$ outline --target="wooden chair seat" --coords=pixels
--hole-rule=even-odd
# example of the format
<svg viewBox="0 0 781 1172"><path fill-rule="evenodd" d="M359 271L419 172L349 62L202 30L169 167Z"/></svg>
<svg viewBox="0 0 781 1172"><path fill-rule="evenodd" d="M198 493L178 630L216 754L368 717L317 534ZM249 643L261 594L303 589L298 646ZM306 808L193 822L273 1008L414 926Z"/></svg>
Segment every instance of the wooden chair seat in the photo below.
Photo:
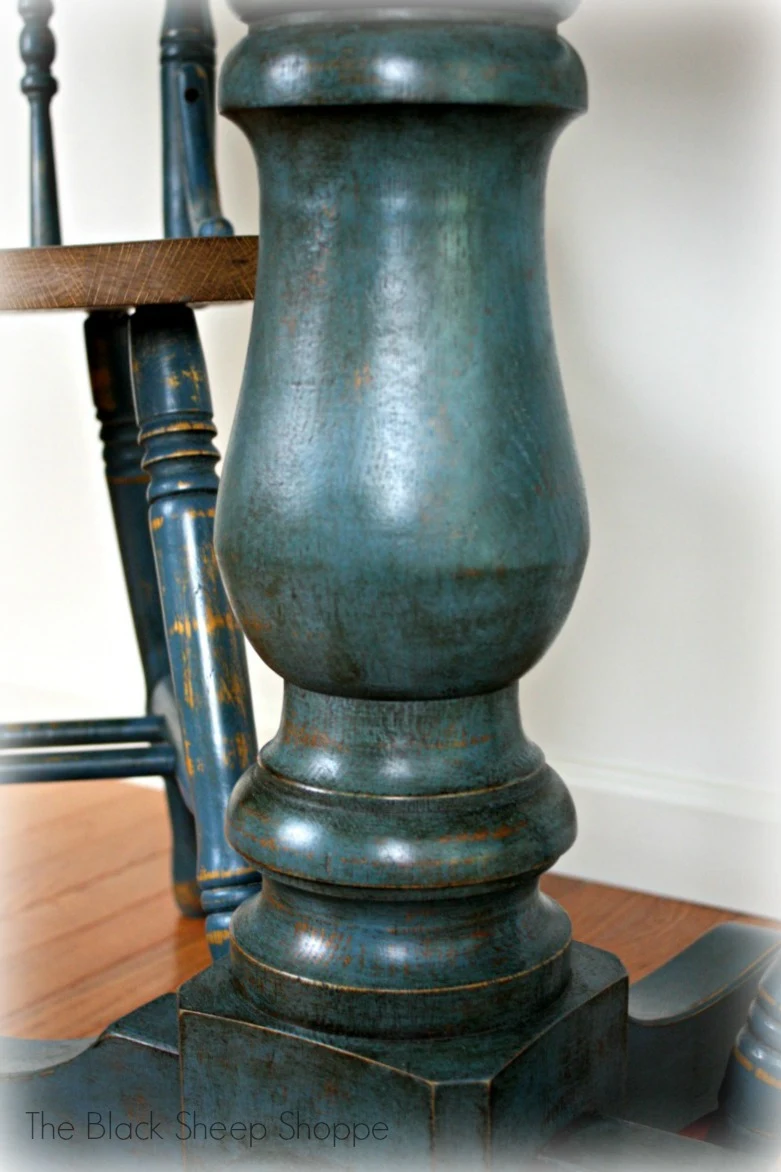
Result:
<svg viewBox="0 0 781 1172"><path fill-rule="evenodd" d="M210 237L0 250L0 310L68 310L119 309L158 304L195 304L253 300L257 259L257 237Z"/></svg>

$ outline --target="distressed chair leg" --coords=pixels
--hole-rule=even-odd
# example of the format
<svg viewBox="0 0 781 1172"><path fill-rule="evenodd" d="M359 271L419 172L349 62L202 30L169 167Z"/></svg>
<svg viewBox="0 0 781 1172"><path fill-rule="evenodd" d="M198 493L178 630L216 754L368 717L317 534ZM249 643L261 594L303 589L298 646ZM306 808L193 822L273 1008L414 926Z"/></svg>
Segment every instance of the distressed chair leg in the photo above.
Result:
<svg viewBox="0 0 781 1172"><path fill-rule="evenodd" d="M18 0L18 10L25 24L20 39L20 52L26 68L20 88L30 103L30 242L33 247L61 244L61 240L57 182L50 110L51 101L59 87L50 70L55 54L55 40L48 26L53 12L52 0Z"/></svg>
<svg viewBox="0 0 781 1172"><path fill-rule="evenodd" d="M179 783L175 775L167 775L164 779L167 804L172 833L172 856L171 861L173 885L176 902L181 913L189 918L198 918L204 915L196 874L197 864L197 837L194 819L182 796Z"/></svg>
<svg viewBox="0 0 781 1172"><path fill-rule="evenodd" d="M631 987L629 997L627 1094L622 1114L632 1122L670 1131L680 1131L714 1111L731 1046L766 967L781 946L781 934L772 929L739 923L726 923L712 929L662 967Z"/></svg>
<svg viewBox="0 0 781 1172"><path fill-rule="evenodd" d="M226 841L224 830L225 809L236 781L255 759L257 750L243 638L233 615L216 562L213 539L218 453L212 442L215 432L206 371L193 311L183 306L138 309L131 322L135 400L145 469L149 474L149 516L167 643L173 695L181 736L181 753L189 803L194 813L197 831L198 879L202 906L207 913L207 937L214 956L224 951L231 912L247 895L258 890L259 876Z"/></svg>
<svg viewBox="0 0 781 1172"><path fill-rule="evenodd" d="M776 1158L781 1154L781 957L777 957L762 977L746 1021L736 1038L719 1096L719 1113L712 1131L713 1138L728 1147Z"/></svg>
<svg viewBox="0 0 781 1172"><path fill-rule="evenodd" d="M93 399L101 429L106 477L127 590L146 684L148 710L155 710L157 696L170 689L165 631L149 530L147 496L149 476L142 468L133 396L128 313L92 312L85 323L85 339ZM172 864L175 898L183 915L202 915L196 873L195 828L193 817L178 788L187 781L180 765L178 779L170 774L165 780L172 835ZM167 712L169 738L176 742L175 712Z"/></svg>

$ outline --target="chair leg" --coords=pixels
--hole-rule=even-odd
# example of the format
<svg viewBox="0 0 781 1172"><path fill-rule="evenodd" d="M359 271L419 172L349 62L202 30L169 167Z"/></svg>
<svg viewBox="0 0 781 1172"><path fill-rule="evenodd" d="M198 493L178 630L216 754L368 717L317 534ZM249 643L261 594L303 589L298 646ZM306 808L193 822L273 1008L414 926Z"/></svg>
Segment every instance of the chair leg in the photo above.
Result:
<svg viewBox="0 0 781 1172"><path fill-rule="evenodd" d="M123 312L92 312L85 323L85 340L94 405L101 427L105 472L130 604L148 692L168 673L165 633L147 517L147 495L149 476L142 468L133 396L129 335L129 315Z"/></svg>
<svg viewBox="0 0 781 1172"><path fill-rule="evenodd" d="M218 454L212 442L215 431L205 365L193 312L184 306L140 308L130 320L135 399L144 467L150 473L149 518L167 642L173 694L181 736L181 755L197 831L198 877L202 905L207 914L207 937L214 956L227 949L228 925L233 909L260 885L258 875L226 841L224 827L226 808L235 783L254 761L257 750L243 637L233 615L216 561L213 539Z"/></svg>
<svg viewBox="0 0 781 1172"><path fill-rule="evenodd" d="M183 799L176 775L168 775L164 778L169 818L172 830L172 875L175 898L181 914L195 919L204 915L196 876L197 866L197 847L195 822Z"/></svg>
<svg viewBox="0 0 781 1172"><path fill-rule="evenodd" d="M712 1132L715 1139L728 1147L776 1158L781 1154L781 955L767 970L761 980L747 1018L736 1039L719 1096L719 1113Z"/></svg>
<svg viewBox="0 0 781 1172"><path fill-rule="evenodd" d="M169 673L165 632L148 521L147 491L150 477L142 468L133 395L129 335L129 317L126 313L92 312L85 323L85 339L93 398L101 429L106 477L130 606L145 677L149 708L153 706L154 691L163 687ZM174 894L181 912L189 916L202 914L196 875L195 824L172 774L164 777L172 832L172 861ZM186 781L180 768L179 784Z"/></svg>
<svg viewBox="0 0 781 1172"><path fill-rule="evenodd" d="M630 988L628 1015L628 1066L627 1091L622 1115L632 1122L669 1131L680 1131L713 1112L717 1104L720 1085L736 1033L745 1020L749 1005L756 992L764 970L781 947L781 934L769 928L729 922L716 926L671 960Z"/></svg>

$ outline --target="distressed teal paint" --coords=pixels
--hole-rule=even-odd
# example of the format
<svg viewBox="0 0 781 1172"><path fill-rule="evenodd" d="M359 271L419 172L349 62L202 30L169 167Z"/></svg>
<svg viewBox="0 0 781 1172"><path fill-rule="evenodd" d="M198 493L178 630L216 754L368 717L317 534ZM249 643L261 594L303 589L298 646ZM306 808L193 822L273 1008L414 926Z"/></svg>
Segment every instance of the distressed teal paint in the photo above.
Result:
<svg viewBox="0 0 781 1172"><path fill-rule="evenodd" d="M104 749L25 753L3 753L0 757L0 784L15 784L83 780L104 780L114 778L147 777L170 774L175 770L176 758L172 747L168 743L140 748Z"/></svg>
<svg viewBox="0 0 781 1172"><path fill-rule="evenodd" d="M539 1172L550 1169L559 1172L632 1172L636 1169L663 1172L749 1172L767 1172L767 1163L750 1157L744 1157L737 1166L734 1153L727 1152L710 1143L702 1143L686 1137L613 1118L605 1119L591 1116L566 1132L545 1148L534 1167Z"/></svg>
<svg viewBox="0 0 781 1172"><path fill-rule="evenodd" d="M136 1168L145 1162L156 1168L182 1169L181 1146L177 1138L176 1116L181 1108L178 1085L178 1053L175 997L170 993L140 1007L111 1025L90 1045L88 1040L54 1043L0 1038L0 1100L3 1110L3 1152L8 1166L16 1168ZM38 1115L34 1139L29 1112L43 1112L48 1123L72 1122L69 1140L52 1138L52 1127L43 1138ZM113 1121L114 1137L108 1138L109 1111ZM93 1112L93 1129L88 1133L88 1112ZM150 1137L149 1118L159 1126Z"/></svg>
<svg viewBox="0 0 781 1172"><path fill-rule="evenodd" d="M129 331L130 317L127 313L92 312L85 321L85 341L93 400L101 429L106 478L124 576L145 682L147 712L156 713L160 696L170 691L170 672L162 610L148 520L147 496L149 477L142 467L134 400ZM195 829L192 811L186 805L187 780L179 747L180 735L178 714L172 709L163 722L168 742L168 764L158 771L163 775L172 833L172 871L174 894L180 911L187 916L201 914L196 875ZM95 767L84 755L84 768ZM103 776L133 776L114 772Z"/></svg>
<svg viewBox="0 0 781 1172"><path fill-rule="evenodd" d="M260 1119L270 1124L262 1156L273 1167L306 1167L309 1160L322 1170L406 1169L426 1172L446 1166L460 1172L523 1167L545 1140L573 1119L592 1110L608 1111L620 1084L626 985L621 963L608 954L576 943L573 947L573 975L561 997L526 1023L508 1022L505 1028L471 1033L468 1028L443 1037L366 1037L307 1028L263 1011L241 994L224 959L181 987L179 996L183 1102L214 1118ZM280 1135L279 1119L290 1108L304 1120L381 1120L388 1126L387 1142L349 1146L293 1142ZM216 1153L207 1145L189 1142L186 1160L188 1168L211 1168ZM220 1159L258 1158L258 1150L240 1139L221 1145ZM360 1024L371 1022L370 1006Z"/></svg>
<svg viewBox="0 0 781 1172"><path fill-rule="evenodd" d="M88 316L84 326L86 350L93 401L100 426L106 478L131 612L144 676L148 702L156 685L169 674L164 628L147 517L148 474L142 469L133 395L129 330L130 317L127 313L93 312Z"/></svg>
<svg viewBox="0 0 781 1172"><path fill-rule="evenodd" d="M255 318L244 389L225 467L218 528L219 555L236 611L251 642L270 666L292 684L317 692L376 699L433 699L486 692L508 684L538 661L565 619L581 575L588 543L585 505L559 381L545 293L541 224L544 167L552 139L567 113L495 107L413 107L241 111L236 118L254 134L262 171L263 228Z"/></svg>
<svg viewBox="0 0 781 1172"><path fill-rule="evenodd" d="M21 88L30 105L30 240L32 246L60 245L61 241L57 184L50 110L51 101L57 91L57 83L50 70L55 54L55 40L48 25L53 13L52 0L19 0L18 10L25 23L20 38L20 51L25 67Z"/></svg>
<svg viewBox="0 0 781 1172"><path fill-rule="evenodd" d="M621 1114L634 1122L676 1132L713 1113L718 1103L719 1089L737 1031L743 1024L764 970L781 946L781 934L768 927L738 923L723 923L711 929L673 959L632 986L629 999L627 1089Z"/></svg>
<svg viewBox="0 0 781 1172"><path fill-rule="evenodd" d="M391 21L259 26L233 55L224 83L225 105L254 141L263 180L261 264L252 344L219 515L219 548L239 616L257 650L287 677L282 724L256 765L240 638L212 559L212 512L216 486L211 405L191 310L141 310L133 321L137 394L165 631L173 672L150 670L153 723L96 722L92 743L109 745L109 732L149 733L149 752L170 754L167 782L177 845L193 856L193 823L172 777L175 761L197 819L203 900L220 937L237 902L230 954L181 988L176 1040L170 999L138 1011L60 1067L21 1059L9 1077L21 1105L40 1093L51 1111L118 1102L135 1112L158 1103L167 1120L181 1107L213 1119L275 1117L293 1105L312 1121L341 1114L390 1120L389 1147L317 1150L325 1168L436 1167L499 1169L540 1156L543 1166L596 1168L646 1155L703 1166L701 1146L617 1119L576 1121L620 1109L626 1031L658 1033L664 1119L701 1101L696 1067L757 979L757 931L710 939L637 989L627 1016L625 973L617 958L570 941L567 916L538 892L538 877L573 840L574 814L566 788L522 732L516 680L542 655L567 617L588 545L585 505L558 376L547 307L542 249L543 178L551 142L586 99L581 64L559 37L506 24ZM768 1072L778 997L773 970L738 1043L743 1059ZM109 471L137 475L127 411L104 433ZM740 1088L727 1142L743 1141L758 1100ZM187 1167L244 1155L241 1141L204 1152L190 1145ZM249 765L228 809L232 847L222 839L221 818L237 770ZM51 729L26 727L6 735L46 745ZM714 1030L704 1048L687 1049L707 1014ZM146 530L133 503L127 545ZM301 1156L300 1149L269 1144L263 1157ZM672 1035L687 1045L668 1062ZM259 893L254 864L267 874Z"/></svg>
<svg viewBox="0 0 781 1172"><path fill-rule="evenodd" d="M76 746L121 743L155 742L165 740L166 736L164 721L154 716L121 719L93 720L7 724L0 726L0 750Z"/></svg>
<svg viewBox="0 0 781 1172"><path fill-rule="evenodd" d="M715 1134L726 1146L777 1159L781 1150L781 956L777 956L763 976L755 997L750 1006L747 1019L737 1036L719 1096L719 1118Z"/></svg>
<svg viewBox="0 0 781 1172"><path fill-rule="evenodd" d="M236 614L254 648L286 681L280 732L236 787L228 811L228 839L264 873L263 889L233 916L230 957L183 987L180 996L184 1098L223 1112L277 1111L291 1094L313 1115L389 1117L394 1135L388 1150L319 1153L326 1166L368 1167L392 1157L424 1168L455 1156L452 1122L460 1119L459 1153L498 1169L512 1152L525 1156L582 1111L619 1105L627 981L616 958L571 944L569 918L537 889L539 877L574 840L574 810L565 786L522 732L516 680L539 659L566 619L582 572L588 540L585 500L558 373L546 293L542 225L545 169L556 133L586 103L583 67L559 38L507 24L382 21L362 25L344 19L256 27L231 56L222 79L222 109L246 131L258 159L261 189L259 277L247 367L218 499L217 553ZM218 1081L208 1077L208 1057L217 1044L228 1057Z"/></svg>
<svg viewBox="0 0 781 1172"><path fill-rule="evenodd" d="M230 909L257 883L224 841L223 816L231 783L254 757L255 745L243 648L239 636L206 631L202 662L222 664L222 680L184 689L182 661L171 664L157 579L158 570L164 593L177 594L184 617L197 611L199 599L187 594L202 587L201 572L206 566L216 577L210 519L195 517L177 550L167 541L157 563L150 538L147 503L148 473L142 468L132 384L128 313L93 313L86 319L85 334L93 396L101 429L107 480L130 605L146 681L147 709L166 730L161 743L133 749L108 748L124 730L138 742L145 718L125 724L104 721L0 727L0 748L52 747L52 754L3 754L0 758L0 782L50 781L163 773L173 834L174 891L181 910L187 915L211 912L207 930L213 953L223 952ZM164 217L167 236L228 235L233 229L221 214L214 158L214 35L207 0L166 0L161 38ZM19 10L26 24L19 43L26 68L22 86L31 106L31 229L33 245L61 243L49 104L58 86L50 73L56 45L48 24L54 10L49 0L20 0ZM145 392L152 411L187 414L191 404L187 386L163 388L160 400L152 380ZM221 755L211 796L204 778L194 787L192 773L206 770L211 755ZM200 842L202 900L196 880L196 836ZM198 350L197 332L192 314L185 310L193 347ZM212 617L217 624L232 622L229 610L218 608ZM194 490L213 494L217 479L212 475ZM221 588L216 583L207 598L224 604ZM189 373L197 377L204 364L199 352ZM187 655L189 640L177 646L174 638L174 655ZM204 819L197 836L193 812ZM184 451L174 440L172 458ZM194 721L191 708L201 709Z"/></svg>
<svg viewBox="0 0 781 1172"><path fill-rule="evenodd" d="M237 615L257 652L286 679L286 709L279 735L233 793L228 829L231 842L275 881L235 919L234 967L245 991L273 1014L353 1032L376 1032L449 1032L524 1016L561 993L569 974L567 917L536 892L536 879L574 840L574 812L565 787L522 734L515 680L539 658L565 620L580 578L587 549L586 507L557 369L545 287L542 222L545 168L556 133L586 100L582 67L559 38L530 30L486 25L420 26L402 20L368 27L311 24L257 30L233 53L223 78L222 105L249 135L259 160L262 193L259 280L246 375L223 474L216 533L218 556ZM372 77L405 77L403 93L372 90ZM321 951L306 948L312 931L332 942ZM491 906L490 924L467 946Z"/></svg>
<svg viewBox="0 0 781 1172"><path fill-rule="evenodd" d="M214 556L213 536L218 454L213 442L215 432L208 381L193 311L185 306L139 308L131 324L135 400L144 470L149 474L149 517L171 675L173 705L181 737L181 764L186 799L195 816L198 859L197 875L203 909L207 912L207 938L216 956L225 950L227 923L234 908L247 894L257 890L257 875L226 841L223 826L226 804L237 778L253 760L257 750L243 640L227 600Z"/></svg>
<svg viewBox="0 0 781 1172"><path fill-rule="evenodd" d="M175 237L232 235L232 228L221 212L215 163L215 45L213 28L207 0L166 0L161 37L161 93L163 113L163 151L165 236Z"/></svg>

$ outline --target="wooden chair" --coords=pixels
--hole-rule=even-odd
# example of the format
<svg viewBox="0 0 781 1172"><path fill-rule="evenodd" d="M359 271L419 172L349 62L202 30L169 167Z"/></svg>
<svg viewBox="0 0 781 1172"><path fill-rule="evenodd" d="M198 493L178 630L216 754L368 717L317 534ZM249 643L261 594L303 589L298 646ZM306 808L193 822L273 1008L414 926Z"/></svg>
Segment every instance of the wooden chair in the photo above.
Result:
<svg viewBox="0 0 781 1172"><path fill-rule="evenodd" d="M0 310L88 310L85 335L93 400L100 424L107 486L146 685L146 714L123 719L4 725L0 728L0 780L6 784L163 775L173 835L173 880L177 902L184 915L206 915L207 937L214 956L224 950L231 910L258 886L258 876L227 843L223 830L226 805L236 780L255 758L256 744L244 647L216 563L213 541L217 448L207 376L192 305L247 299L253 297L256 239L235 237L221 212L214 161L214 35L206 0L167 0L161 42L165 241L62 247L50 107L58 86L50 71L56 48L49 23L53 10L50 0L20 0L22 57L26 68L21 86L31 109L31 248L5 252L0 259Z"/></svg>

